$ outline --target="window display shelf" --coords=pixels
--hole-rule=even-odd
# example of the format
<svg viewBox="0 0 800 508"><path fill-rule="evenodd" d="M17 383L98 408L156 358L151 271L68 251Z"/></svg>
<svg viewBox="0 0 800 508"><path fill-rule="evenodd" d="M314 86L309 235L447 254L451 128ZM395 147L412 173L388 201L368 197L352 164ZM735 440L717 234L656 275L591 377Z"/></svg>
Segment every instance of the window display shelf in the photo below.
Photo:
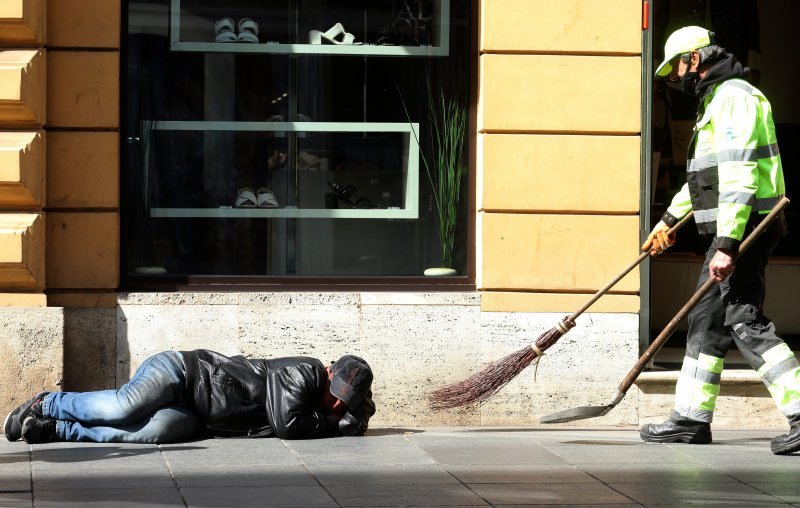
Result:
<svg viewBox="0 0 800 508"><path fill-rule="evenodd" d="M425 57L436 56L447 56L449 52L449 29L450 9L449 0L435 0L435 15L433 19L432 40L433 44L416 46L410 45L380 45L367 41L360 44L312 44L292 43L270 40L270 34L258 34L262 42L214 42L214 21L194 14L181 6L181 0L171 0L170 25L170 47L172 51L214 53L246 53L326 55ZM319 27L323 32L327 27Z"/></svg>
<svg viewBox="0 0 800 508"><path fill-rule="evenodd" d="M360 134L391 133L403 135L401 171L374 172L374 178L388 177L395 178L402 193L401 206L387 206L372 208L336 208L284 206L273 208L250 208L222 205L203 207L150 207L150 216L162 218L293 218L300 219L323 218L346 219L417 219L419 215L419 166L418 123L309 122L247 122L225 121L157 121L148 123L150 131L194 131L206 133L216 131L227 134L239 132L262 133L272 133L276 136L284 136L293 132L300 136L315 133L334 135L345 133ZM361 174L347 171L295 169L288 173L316 178L320 182L342 180L351 175Z"/></svg>
<svg viewBox="0 0 800 508"><path fill-rule="evenodd" d="M418 218L417 210L397 209L313 209L279 208L270 209L256 208L240 208L227 207L223 208L151 208L151 217L158 218L281 218L304 219L414 219Z"/></svg>
<svg viewBox="0 0 800 508"><path fill-rule="evenodd" d="M257 53L290 54L337 55L378 56L421 56L447 56L448 48L439 46L384 46L367 44L359 45L324 45L268 43L262 44L197 42L173 42L171 49L176 51L212 53Z"/></svg>

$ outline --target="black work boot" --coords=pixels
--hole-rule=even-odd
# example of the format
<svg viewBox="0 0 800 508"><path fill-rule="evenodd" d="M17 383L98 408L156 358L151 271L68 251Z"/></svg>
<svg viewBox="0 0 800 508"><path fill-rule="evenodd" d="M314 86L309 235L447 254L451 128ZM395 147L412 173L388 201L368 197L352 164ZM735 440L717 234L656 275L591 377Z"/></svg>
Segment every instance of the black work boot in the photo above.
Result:
<svg viewBox="0 0 800 508"><path fill-rule="evenodd" d="M647 424L642 427L640 433L641 439L646 442L665 443L679 443L702 444L708 444L712 442L712 436L709 423L683 419L677 420L671 417L662 424Z"/></svg>
<svg viewBox="0 0 800 508"><path fill-rule="evenodd" d="M29 416L23 421L22 428L22 437L26 443L30 444L45 443L61 441L56 432L56 421L50 418L41 418L33 416Z"/></svg>
<svg viewBox="0 0 800 508"><path fill-rule="evenodd" d="M8 414L4 422L4 434L9 441L18 441L22 436L22 424L27 416L32 415L40 418L43 416L42 409L43 398L51 392L44 391L37 394L32 398L19 406L14 410Z"/></svg>
<svg viewBox="0 0 800 508"><path fill-rule="evenodd" d="M788 434L784 434L774 438L771 442L771 449L774 454L779 455L789 454L800 451L800 423L793 426Z"/></svg>

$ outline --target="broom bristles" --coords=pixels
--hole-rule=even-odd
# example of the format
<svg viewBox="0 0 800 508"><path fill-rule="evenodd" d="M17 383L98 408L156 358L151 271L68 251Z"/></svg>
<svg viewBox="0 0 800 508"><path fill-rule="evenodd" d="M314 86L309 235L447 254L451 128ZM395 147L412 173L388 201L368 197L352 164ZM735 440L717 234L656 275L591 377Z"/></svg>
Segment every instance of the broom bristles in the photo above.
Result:
<svg viewBox="0 0 800 508"><path fill-rule="evenodd" d="M505 357L490 364L480 371L461 381L435 389L431 394L429 398L431 408L437 411L480 403L495 394L532 363L539 355L531 346L527 346ZM540 351L544 351L559 339L563 334L559 327L554 327L540 336L534 343Z"/></svg>

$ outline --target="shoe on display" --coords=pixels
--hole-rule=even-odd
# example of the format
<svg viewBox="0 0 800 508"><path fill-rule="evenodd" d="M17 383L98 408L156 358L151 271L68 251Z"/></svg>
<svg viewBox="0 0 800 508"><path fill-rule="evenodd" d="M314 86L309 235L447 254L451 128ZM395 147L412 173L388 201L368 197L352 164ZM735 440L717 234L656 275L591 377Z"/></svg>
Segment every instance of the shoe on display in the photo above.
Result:
<svg viewBox="0 0 800 508"><path fill-rule="evenodd" d="M350 198L356 190L354 186L349 184L344 187L334 182L327 182L329 186L337 195L341 199L350 205Z"/></svg>
<svg viewBox="0 0 800 508"><path fill-rule="evenodd" d="M29 416L23 421L22 428L22 437L26 443L30 444L45 443L61 441L57 434L56 427L56 420L49 418L42 418L34 416Z"/></svg>
<svg viewBox="0 0 800 508"><path fill-rule="evenodd" d="M255 208L257 205L257 200L256 195L252 188L245 187L239 189L237 197L234 206L237 208Z"/></svg>
<svg viewBox="0 0 800 508"><path fill-rule="evenodd" d="M243 18L239 20L237 42L244 43L258 43L259 41L258 35L259 31L258 23L249 18Z"/></svg>
<svg viewBox="0 0 800 508"><path fill-rule="evenodd" d="M307 170L315 170L319 169L322 159L310 153L304 151L300 151L297 155L296 169L300 171Z"/></svg>
<svg viewBox="0 0 800 508"><path fill-rule="evenodd" d="M280 206L273 192L269 189L265 187L260 187L257 191L257 206L260 208L276 208Z"/></svg>
<svg viewBox="0 0 800 508"><path fill-rule="evenodd" d="M352 34L346 31L341 23L337 22L331 28L324 32L317 30L313 30L309 31L309 44L324 44L347 45L359 45L363 43L359 42L355 42L355 36Z"/></svg>
<svg viewBox="0 0 800 508"><path fill-rule="evenodd" d="M237 42L237 37L234 31L234 21L229 17L225 17L216 21L214 25L215 37L215 42L220 43L226 43Z"/></svg>
<svg viewBox="0 0 800 508"><path fill-rule="evenodd" d="M641 439L646 442L663 443L678 443L701 444L708 444L712 442L712 436L709 423L690 420L674 420L670 417L662 424L647 424L642 427L640 433Z"/></svg>
<svg viewBox="0 0 800 508"><path fill-rule="evenodd" d="M789 454L800 451L800 423L793 426L788 434L784 434L774 438L771 442L771 449L773 454L780 455Z"/></svg>
<svg viewBox="0 0 800 508"><path fill-rule="evenodd" d="M4 434L9 441L18 441L22 436L22 425L25 418L32 415L38 417L42 417L42 404L44 396L51 392L46 391L42 391L26 402L22 404L8 414L5 419L4 424Z"/></svg>

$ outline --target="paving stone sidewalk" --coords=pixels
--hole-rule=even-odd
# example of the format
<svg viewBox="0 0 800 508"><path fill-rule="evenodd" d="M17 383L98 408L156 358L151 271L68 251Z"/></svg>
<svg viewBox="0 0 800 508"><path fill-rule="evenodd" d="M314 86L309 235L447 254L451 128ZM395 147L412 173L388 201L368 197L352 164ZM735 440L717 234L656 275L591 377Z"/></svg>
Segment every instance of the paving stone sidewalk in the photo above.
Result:
<svg viewBox="0 0 800 508"><path fill-rule="evenodd" d="M284 442L277 439L215 439L168 445L57 443L31 446L21 442L10 443L0 437L0 507L220 507L493 506L695 506L699 505L800 506L800 455L775 457L768 448L775 431L742 430L715 431L713 445L658 445L641 443L636 429L538 428L456 428L372 429L366 437Z"/></svg>

